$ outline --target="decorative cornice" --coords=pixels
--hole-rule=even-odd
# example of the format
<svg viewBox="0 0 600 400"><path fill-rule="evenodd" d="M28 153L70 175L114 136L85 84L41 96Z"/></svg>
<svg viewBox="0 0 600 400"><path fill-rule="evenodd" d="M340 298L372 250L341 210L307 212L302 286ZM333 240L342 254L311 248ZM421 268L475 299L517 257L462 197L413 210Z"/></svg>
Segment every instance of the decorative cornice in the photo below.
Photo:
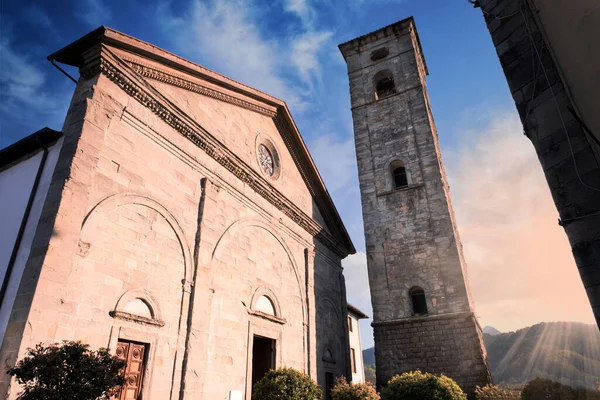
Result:
<svg viewBox="0 0 600 400"><path fill-rule="evenodd" d="M114 318L134 322L149 325L160 327L163 327L165 324L165 322L161 320L157 320L121 311L109 311L109 315Z"/></svg>
<svg viewBox="0 0 600 400"><path fill-rule="evenodd" d="M89 79L97 74L101 73L144 106L150 110L183 136L189 140L269 202L302 228L320 241L340 257L345 257L348 253L334 237L257 173L200 126L184 112L171 103L159 92L145 82L138 72L126 62L102 45L97 57L92 58L90 63L81 68L80 73L84 79Z"/></svg>
<svg viewBox="0 0 600 400"><path fill-rule="evenodd" d="M241 107L272 117L276 116L276 111L227 94L221 92L196 83L171 73L159 69L152 66L141 63L139 61L123 57L123 59L129 67L143 77L161 82L225 102Z"/></svg>
<svg viewBox="0 0 600 400"><path fill-rule="evenodd" d="M284 325L287 323L287 319L282 318L259 311L248 309L247 312L251 315L274 322L279 324Z"/></svg>

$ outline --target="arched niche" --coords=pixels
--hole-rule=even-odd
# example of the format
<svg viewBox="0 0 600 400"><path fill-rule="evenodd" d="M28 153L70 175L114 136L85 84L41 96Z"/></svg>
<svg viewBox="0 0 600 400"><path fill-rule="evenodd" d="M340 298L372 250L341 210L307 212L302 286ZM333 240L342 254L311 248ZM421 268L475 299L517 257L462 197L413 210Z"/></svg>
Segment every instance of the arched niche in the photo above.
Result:
<svg viewBox="0 0 600 400"><path fill-rule="evenodd" d="M215 286L214 282L218 271L214 264L220 257L226 249L226 245L237 236L245 229L254 227L259 228L266 234L272 236L285 252L286 256L289 261L295 282L295 289L297 289L300 300L301 313L302 317L302 324L306 324L306 295L303 288L303 280L299 272L298 266L289 247L283 238L272 225L268 224L266 221L255 218L246 218L235 222L228 227L219 239L213 250L211 257L211 287ZM281 315L277 298L271 291L272 297L269 298L274 302L277 312ZM257 294L259 290L263 290L267 288L258 288L252 297L252 301L258 300ZM252 305L249 309L249 313L253 312ZM285 320L282 315L283 322Z"/></svg>
<svg viewBox="0 0 600 400"><path fill-rule="evenodd" d="M94 206L86 216L83 221L82 226L82 241L84 247L89 247L90 237L90 231L95 227L99 226L102 221L106 220L111 212L119 207L127 205L138 205L143 206L155 211L164 218L172 229L179 243L184 260L184 272L185 270L184 282L189 282L193 279L191 270L192 266L192 259L189 247L186 240L186 235L175 217L165 207L155 200L145 196L133 193L126 192L112 195L107 197Z"/></svg>

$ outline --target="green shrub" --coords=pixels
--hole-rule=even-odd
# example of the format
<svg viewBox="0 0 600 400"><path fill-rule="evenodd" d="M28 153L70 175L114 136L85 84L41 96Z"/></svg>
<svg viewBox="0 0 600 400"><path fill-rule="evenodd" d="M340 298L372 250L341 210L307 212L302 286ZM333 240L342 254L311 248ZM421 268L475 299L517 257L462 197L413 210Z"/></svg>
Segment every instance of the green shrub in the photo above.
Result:
<svg viewBox="0 0 600 400"><path fill-rule="evenodd" d="M428 373L424 373L418 371L408 372L395 376L388 382L388 386L383 390L382 395L383 400L466 400L466 396L459 386L450 378L443 375L438 376Z"/></svg>
<svg viewBox="0 0 600 400"><path fill-rule="evenodd" d="M477 386L475 392L477 400L520 400L521 398L520 392L503 388L497 385L487 385L483 387Z"/></svg>
<svg viewBox="0 0 600 400"><path fill-rule="evenodd" d="M39 343L34 349L29 348L25 357L17 363L15 367L7 370L8 374L15 377L17 382L23 386L23 390L16 398L20 400L54 400L107 399L118 393L124 380L120 370L124 367L124 362L113 356L105 349L94 351L89 350L89 346L80 342L66 342L61 345L53 344L45 346Z"/></svg>
<svg viewBox="0 0 600 400"><path fill-rule="evenodd" d="M570 386L561 384L561 383L546 379L540 378L536 378L528 383L524 388L521 395L523 400L536 400L540 399L549 400L600 400L600 393L594 390L584 389L575 389Z"/></svg>
<svg viewBox="0 0 600 400"><path fill-rule="evenodd" d="M344 377L341 377L336 380L336 384L331 393L333 400L380 400L380 396L372 385L368 383L348 383Z"/></svg>
<svg viewBox="0 0 600 400"><path fill-rule="evenodd" d="M321 399L322 392L319 386L307 375L292 368L283 368L276 370L270 370L255 386L253 392L253 400L310 400Z"/></svg>

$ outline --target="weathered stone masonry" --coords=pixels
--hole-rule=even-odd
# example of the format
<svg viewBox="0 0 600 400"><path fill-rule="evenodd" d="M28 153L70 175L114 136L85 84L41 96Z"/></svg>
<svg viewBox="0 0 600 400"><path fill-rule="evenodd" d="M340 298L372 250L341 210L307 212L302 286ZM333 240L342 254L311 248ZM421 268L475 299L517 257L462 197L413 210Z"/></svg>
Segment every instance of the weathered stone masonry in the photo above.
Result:
<svg viewBox="0 0 600 400"><path fill-rule="evenodd" d="M384 385L394 374L416 369L450 375L471 395L475 386L490 382L479 326L473 312L461 247L456 228L435 128L425 87L427 71L413 19L410 18L339 45L347 62L367 251L369 278L374 315L374 328L378 385ZM415 315L418 300L410 294L425 292L426 315ZM399 170L401 175L398 182L394 174Z"/></svg>
<svg viewBox="0 0 600 400"><path fill-rule="evenodd" d="M563 226L568 237L577 266L597 323L600 329L600 148L568 109L574 110L596 137L600 139L600 116L598 112L600 101L600 77L598 73L600 58L600 9L597 2L584 0L575 2L514 0L481 0L481 8L523 125L525 134L531 140L543 169Z"/></svg>

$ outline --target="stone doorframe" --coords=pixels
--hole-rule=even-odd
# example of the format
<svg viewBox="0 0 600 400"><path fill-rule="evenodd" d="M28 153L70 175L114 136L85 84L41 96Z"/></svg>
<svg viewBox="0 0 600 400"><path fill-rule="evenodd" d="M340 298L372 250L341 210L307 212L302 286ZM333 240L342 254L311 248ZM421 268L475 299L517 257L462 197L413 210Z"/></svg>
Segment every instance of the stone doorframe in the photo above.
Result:
<svg viewBox="0 0 600 400"><path fill-rule="evenodd" d="M116 319L111 328L109 338L108 348L113 354L116 350L118 341L121 340L131 341L146 344L147 346L147 351L145 367L143 373L143 377L142 388L140 398L145 399L149 399L152 393L152 376L153 368L150 367L154 364L156 350L159 343L158 332L150 332L146 329L126 326Z"/></svg>
<svg viewBox="0 0 600 400"><path fill-rule="evenodd" d="M264 319L259 316L250 315L248 325L247 350L246 384L244 400L251 400L252 388L252 365L254 336L259 336L274 340L276 353L275 360L275 368L281 368L283 365L282 349L283 325L272 321Z"/></svg>

